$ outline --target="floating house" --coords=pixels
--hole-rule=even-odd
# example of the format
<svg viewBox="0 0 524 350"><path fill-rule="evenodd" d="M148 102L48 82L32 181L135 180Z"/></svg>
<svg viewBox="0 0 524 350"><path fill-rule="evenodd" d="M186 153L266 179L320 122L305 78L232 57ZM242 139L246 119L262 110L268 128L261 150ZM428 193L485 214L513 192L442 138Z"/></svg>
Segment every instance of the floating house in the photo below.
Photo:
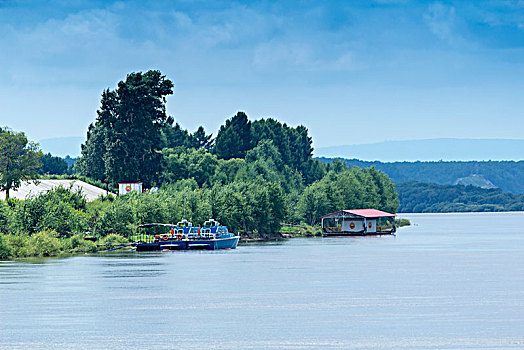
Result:
<svg viewBox="0 0 524 350"><path fill-rule="evenodd" d="M353 209L351 210L341 210L321 217L322 229L322 234L325 236L362 235L371 235L394 234L396 230L394 219L396 215L376 209Z"/></svg>

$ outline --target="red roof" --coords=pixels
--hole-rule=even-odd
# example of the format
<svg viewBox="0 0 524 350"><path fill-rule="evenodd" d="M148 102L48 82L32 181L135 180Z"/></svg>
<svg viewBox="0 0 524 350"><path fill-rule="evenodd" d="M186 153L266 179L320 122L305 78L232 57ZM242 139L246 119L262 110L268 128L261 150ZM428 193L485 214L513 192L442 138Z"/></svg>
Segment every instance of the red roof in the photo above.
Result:
<svg viewBox="0 0 524 350"><path fill-rule="evenodd" d="M327 217L332 215L335 214L343 212L351 214L362 217L369 218L390 217L395 217L396 215L384 211L373 209L354 209L350 210L343 210L339 211L326 215L322 216L321 218Z"/></svg>

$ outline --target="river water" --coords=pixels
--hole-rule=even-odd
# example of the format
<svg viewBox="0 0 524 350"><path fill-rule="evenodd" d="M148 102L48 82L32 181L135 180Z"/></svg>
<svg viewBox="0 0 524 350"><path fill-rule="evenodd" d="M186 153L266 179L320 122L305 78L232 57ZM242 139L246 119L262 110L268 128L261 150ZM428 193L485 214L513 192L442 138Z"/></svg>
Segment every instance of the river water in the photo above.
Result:
<svg viewBox="0 0 524 350"><path fill-rule="evenodd" d="M399 229L397 236L293 239L277 243L240 245L236 250L208 252L119 252L54 259L0 261L0 349L37 348L91 349L166 348L201 349L363 349L367 348L400 349L493 349L524 348L524 213L500 213L493 214L402 214L413 222L413 226Z"/></svg>

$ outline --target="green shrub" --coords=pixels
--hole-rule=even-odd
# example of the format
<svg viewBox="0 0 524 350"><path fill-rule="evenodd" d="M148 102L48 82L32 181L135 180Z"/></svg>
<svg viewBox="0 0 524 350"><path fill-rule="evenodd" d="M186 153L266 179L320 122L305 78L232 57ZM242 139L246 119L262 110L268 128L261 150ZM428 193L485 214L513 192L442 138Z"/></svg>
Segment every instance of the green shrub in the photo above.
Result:
<svg viewBox="0 0 524 350"><path fill-rule="evenodd" d="M3 201L0 201L0 233L8 233L9 231L9 223L12 212L10 206Z"/></svg>
<svg viewBox="0 0 524 350"><path fill-rule="evenodd" d="M33 256L44 257L58 255L62 250L62 242L58 237L58 233L54 231L50 230L45 230L32 235L29 240L27 248L27 256Z"/></svg>
<svg viewBox="0 0 524 350"><path fill-rule="evenodd" d="M6 259L12 257L12 250L7 241L1 233L0 234L0 259Z"/></svg>
<svg viewBox="0 0 524 350"><path fill-rule="evenodd" d="M116 200L106 207L107 209L101 213L100 217L95 224L95 230L97 235L104 236L114 233L115 234L117 233L121 235L128 236L133 233L133 225L135 221L135 217L133 209L131 205L123 200Z"/></svg>
<svg viewBox="0 0 524 350"><path fill-rule="evenodd" d="M13 257L22 257L29 256L28 248L30 243L30 238L28 234L11 234L9 235L5 235L4 238L5 239Z"/></svg>
<svg viewBox="0 0 524 350"><path fill-rule="evenodd" d="M130 242L129 241L129 240L121 235L117 234L109 234L100 241L100 244L109 246L113 246L124 245Z"/></svg>
<svg viewBox="0 0 524 350"><path fill-rule="evenodd" d="M395 223L396 227L410 226L411 224L409 220L404 218L399 218L395 220Z"/></svg>
<svg viewBox="0 0 524 350"><path fill-rule="evenodd" d="M33 233L45 230L52 230L58 232L61 237L68 237L75 233L79 233L85 231L87 227L87 217L84 211L86 204L85 199L80 192L70 191L72 190L59 187L41 195L18 202L14 209L12 227L14 232L34 234Z"/></svg>
<svg viewBox="0 0 524 350"><path fill-rule="evenodd" d="M83 235L74 235L65 243L65 247L69 253L88 253L97 251L97 246L94 242L83 239Z"/></svg>

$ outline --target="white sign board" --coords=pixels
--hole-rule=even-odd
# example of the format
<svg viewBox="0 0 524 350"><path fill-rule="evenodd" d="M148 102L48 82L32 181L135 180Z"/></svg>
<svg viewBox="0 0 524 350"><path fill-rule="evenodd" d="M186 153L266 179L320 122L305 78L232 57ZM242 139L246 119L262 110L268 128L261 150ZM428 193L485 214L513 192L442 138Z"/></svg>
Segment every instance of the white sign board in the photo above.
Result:
<svg viewBox="0 0 524 350"><path fill-rule="evenodd" d="M123 195L132 192L136 192L141 193L142 191L142 183L119 183L119 195Z"/></svg>

